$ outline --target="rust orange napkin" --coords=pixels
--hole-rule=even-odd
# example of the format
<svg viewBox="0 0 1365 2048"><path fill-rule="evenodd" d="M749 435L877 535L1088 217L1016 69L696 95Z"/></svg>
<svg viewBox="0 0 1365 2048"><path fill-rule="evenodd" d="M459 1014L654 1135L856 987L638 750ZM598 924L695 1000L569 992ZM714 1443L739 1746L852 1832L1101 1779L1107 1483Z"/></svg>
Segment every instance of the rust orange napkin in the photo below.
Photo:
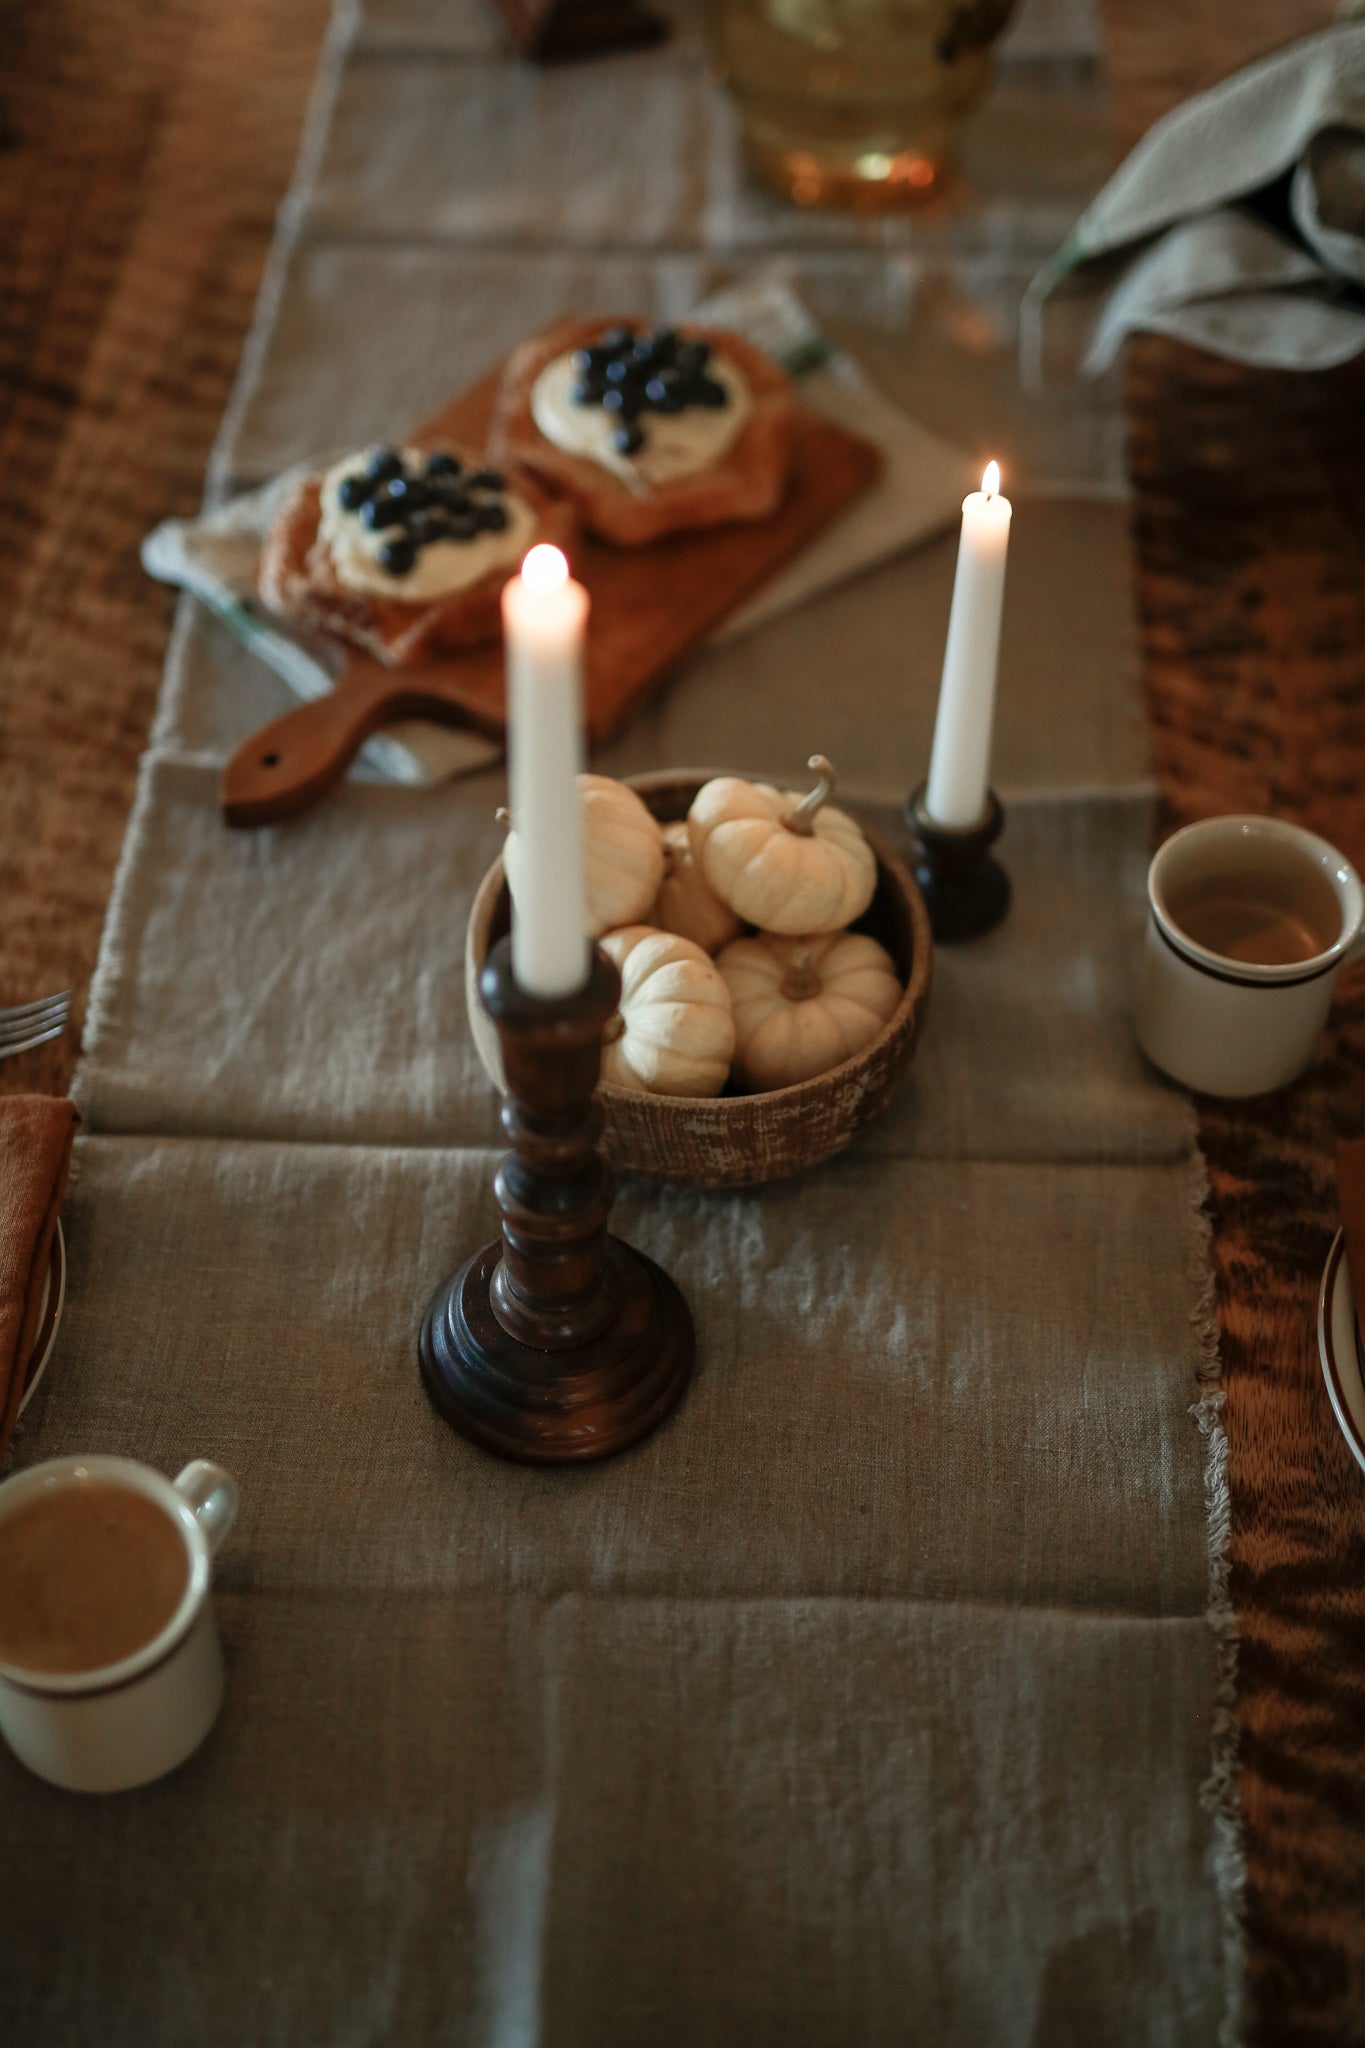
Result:
<svg viewBox="0 0 1365 2048"><path fill-rule="evenodd" d="M80 1115L66 1098L24 1095L0 1098L0 1455L12 1434L23 1393L25 1374L37 1334L53 1237L67 1181L72 1143Z"/></svg>
<svg viewBox="0 0 1365 2048"><path fill-rule="evenodd" d="M1365 1140L1340 1141L1337 1150L1337 1168L1339 1199L1353 1290L1358 1312L1365 1325Z"/></svg>

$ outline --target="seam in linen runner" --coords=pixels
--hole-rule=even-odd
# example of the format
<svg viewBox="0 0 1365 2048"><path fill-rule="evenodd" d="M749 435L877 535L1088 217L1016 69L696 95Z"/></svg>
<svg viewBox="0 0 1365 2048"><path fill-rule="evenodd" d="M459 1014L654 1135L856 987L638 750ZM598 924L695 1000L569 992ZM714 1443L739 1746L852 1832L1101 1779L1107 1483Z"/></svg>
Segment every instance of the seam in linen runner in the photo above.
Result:
<svg viewBox="0 0 1365 2048"><path fill-rule="evenodd" d="M1209 1178L1191 1106L1189 1212L1193 1228L1189 1276L1196 1294L1190 1314L1201 1353L1197 1379L1201 1391L1189 1410L1202 1440L1209 1579L1207 1622L1217 1644L1217 1682L1208 1774L1201 1787L1201 1803L1210 1817L1213 1833L1211 1861L1222 1921L1227 2006L1219 2033L1219 2048L1239 2048L1245 2017L1246 1941L1244 1915L1246 1865L1239 1786L1240 1730L1236 1711L1239 1628L1230 1592L1231 1499L1227 1472L1229 1445L1222 1418L1225 1406L1216 1307Z"/></svg>
<svg viewBox="0 0 1365 2048"><path fill-rule="evenodd" d="M287 192L278 210L263 276L229 399L207 465L203 498L205 510L215 505L231 491L227 452L235 445L245 411L259 380L261 366L274 337L281 299L330 132L334 107L348 53L358 37L362 17L359 0L334 0L305 114L297 156Z"/></svg>

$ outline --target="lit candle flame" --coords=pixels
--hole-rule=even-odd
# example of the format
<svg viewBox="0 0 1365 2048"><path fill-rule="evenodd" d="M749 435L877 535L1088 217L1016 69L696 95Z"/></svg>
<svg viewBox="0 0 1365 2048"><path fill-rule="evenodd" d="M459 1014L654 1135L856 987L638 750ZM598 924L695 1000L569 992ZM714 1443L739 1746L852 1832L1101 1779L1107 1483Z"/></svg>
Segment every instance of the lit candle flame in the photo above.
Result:
<svg viewBox="0 0 1365 2048"><path fill-rule="evenodd" d="M1000 488L1001 476L998 463L993 460L987 466L983 475L981 489L985 496L989 499L997 495Z"/></svg>
<svg viewBox="0 0 1365 2048"><path fill-rule="evenodd" d="M527 587L539 593L548 593L562 588L569 579L569 564L563 552L553 545L538 544L528 552L521 565L521 579Z"/></svg>

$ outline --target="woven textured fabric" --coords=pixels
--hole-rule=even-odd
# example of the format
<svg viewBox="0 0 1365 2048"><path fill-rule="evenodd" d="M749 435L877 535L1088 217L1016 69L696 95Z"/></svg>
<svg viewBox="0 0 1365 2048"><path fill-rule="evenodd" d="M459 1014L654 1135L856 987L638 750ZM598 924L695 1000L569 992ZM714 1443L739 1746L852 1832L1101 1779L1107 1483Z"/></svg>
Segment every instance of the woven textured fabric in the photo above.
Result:
<svg viewBox="0 0 1365 2048"><path fill-rule="evenodd" d="M940 958L925 1038L904 1095L849 1155L789 1184L722 1197L627 1183L614 1226L675 1274L696 1314L701 1367L681 1410L654 1440L600 1472L530 1473L481 1457L433 1417L416 1378L415 1331L429 1291L493 1230L494 1105L464 1025L460 959L469 894L497 844L495 776L426 795L355 781L294 827L229 836L213 808L220 760L283 693L187 608L107 924L78 1096L90 1125L69 1210L71 1292L58 1355L18 1440L21 1461L97 1447L175 1468L195 1454L219 1458L242 1481L243 1511L218 1573L230 1692L219 1729L170 1782L100 1805L60 1799L0 1757L7 1828L24 1866L0 1988L0 2034L30 2043L461 2041L473 2048L868 2043L1208 2043L1234 2000L1206 1781L1221 1704L1195 1400L1205 1349L1200 1187L1188 1105L1146 1071L1130 1043L1125 966L1150 828L1131 693L1122 507L1048 494L1112 490L1113 423L1103 398L1030 410L1013 390L1011 306L1099 150L1102 108L1082 67L1005 67L1000 128L973 144L981 210L928 232L799 221L791 237L852 314L876 307L884 361L913 330L919 412L944 430L980 401L981 434L1013 433L1020 475L996 776L1010 792L1015 912L992 939ZM258 329L215 461L215 488L380 424L465 380L608 261L681 299L766 250L792 218L740 184L731 117L687 36L664 55L533 77L452 26L428 64L424 0L375 0L318 111ZM892 568L697 664L602 766L745 765L794 775L811 747L842 748L853 795L892 800L923 772L952 549ZM577 155L556 181L498 155L510 107ZM607 176L639 197L623 227L602 203ZM152 1927L162 1959L133 1975Z"/></svg>

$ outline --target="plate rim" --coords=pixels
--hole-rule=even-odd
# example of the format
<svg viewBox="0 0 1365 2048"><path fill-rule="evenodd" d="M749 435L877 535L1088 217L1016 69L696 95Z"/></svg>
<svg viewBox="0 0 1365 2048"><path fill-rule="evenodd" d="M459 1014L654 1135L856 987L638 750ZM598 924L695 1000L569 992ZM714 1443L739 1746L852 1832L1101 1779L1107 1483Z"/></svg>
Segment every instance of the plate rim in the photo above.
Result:
<svg viewBox="0 0 1365 2048"><path fill-rule="evenodd" d="M63 1313L67 1275L67 1257L61 1218L59 1216L54 1230L47 1277L48 1291L38 1335L26 1374L26 1381L18 1412L21 1417L36 1392L48 1366Z"/></svg>
<svg viewBox="0 0 1365 2048"><path fill-rule="evenodd" d="M1346 1259L1344 1229L1338 1229L1328 1254L1319 1295L1318 1316L1318 1343L1320 1362L1330 1401L1339 1427L1358 1464L1365 1470L1365 1440L1351 1412L1343 1384L1333 1334L1334 1309L1337 1290L1343 1283L1351 1292L1351 1307L1355 1318L1354 1292Z"/></svg>

